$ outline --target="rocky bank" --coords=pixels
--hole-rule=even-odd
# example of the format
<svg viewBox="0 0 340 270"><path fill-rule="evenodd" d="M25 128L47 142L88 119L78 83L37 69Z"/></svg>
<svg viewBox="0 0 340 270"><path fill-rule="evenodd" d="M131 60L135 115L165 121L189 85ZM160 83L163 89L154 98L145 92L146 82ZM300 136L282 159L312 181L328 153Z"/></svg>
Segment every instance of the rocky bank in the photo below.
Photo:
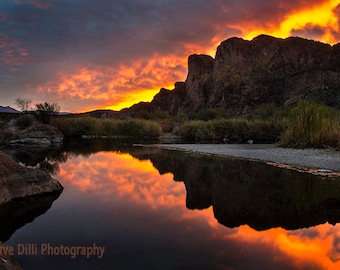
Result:
<svg viewBox="0 0 340 270"><path fill-rule="evenodd" d="M63 136L62 132L52 125L46 124L42 124L39 122L31 115L26 114L17 118L11 119L4 127L2 134L0 134L0 139L7 144L12 145L17 145L29 147L35 147L43 149L45 148L54 147L61 145L63 141Z"/></svg>
<svg viewBox="0 0 340 270"><path fill-rule="evenodd" d="M2 248L1 242L7 240L14 231L22 226L27 222L31 221L38 215L44 212L50 207L52 203L59 195L62 192L63 188L59 182L51 177L48 173L35 169L27 168L18 164L10 158L11 157L0 150L0 213L1 219L0 248ZM12 270L13 269L22 269L14 257L8 254L4 254L0 256L0 269ZM52 196L39 197L36 195L46 195L48 194Z"/></svg>
<svg viewBox="0 0 340 270"><path fill-rule="evenodd" d="M64 189L59 182L51 177L49 174L42 171L25 167L20 165L12 160L8 155L1 151L0 152L0 205L1 205L14 199L28 197L28 196L44 194L49 193L60 192Z"/></svg>

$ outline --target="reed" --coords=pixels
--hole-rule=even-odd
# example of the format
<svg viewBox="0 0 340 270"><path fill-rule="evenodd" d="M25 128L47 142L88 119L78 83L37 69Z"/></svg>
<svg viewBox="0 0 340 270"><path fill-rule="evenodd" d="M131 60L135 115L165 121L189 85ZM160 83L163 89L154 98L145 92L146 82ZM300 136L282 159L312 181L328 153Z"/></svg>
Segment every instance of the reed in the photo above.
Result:
<svg viewBox="0 0 340 270"><path fill-rule="evenodd" d="M319 148L332 147L339 148L340 144L340 135L339 112L334 109L328 107L311 101L301 101L295 108L291 109L287 123L287 124L282 134L281 144L284 146L305 148L306 147L312 147Z"/></svg>
<svg viewBox="0 0 340 270"><path fill-rule="evenodd" d="M161 126L156 123L152 121L140 119L131 119L127 120L105 120L102 122L104 129L104 134L108 136L120 136L141 137L156 137L161 135Z"/></svg>
<svg viewBox="0 0 340 270"><path fill-rule="evenodd" d="M222 119L219 119L207 121L200 121L196 120L192 121L187 121L179 128L178 135L179 135L191 141L202 139L206 139L215 140L233 143L244 143L250 140L254 141L256 143L262 143L260 142L271 143L276 142L282 131L282 125L278 122L257 119L252 121L247 119L239 118L226 118Z"/></svg>
<svg viewBox="0 0 340 270"><path fill-rule="evenodd" d="M113 119L107 120L103 120L91 117L73 117L69 118L63 118L55 119L53 123L57 128L61 130L66 137L78 137L82 135L99 136L117 136L140 137L155 137L161 135L161 129L158 124L148 120L133 119L125 120L117 120Z"/></svg>

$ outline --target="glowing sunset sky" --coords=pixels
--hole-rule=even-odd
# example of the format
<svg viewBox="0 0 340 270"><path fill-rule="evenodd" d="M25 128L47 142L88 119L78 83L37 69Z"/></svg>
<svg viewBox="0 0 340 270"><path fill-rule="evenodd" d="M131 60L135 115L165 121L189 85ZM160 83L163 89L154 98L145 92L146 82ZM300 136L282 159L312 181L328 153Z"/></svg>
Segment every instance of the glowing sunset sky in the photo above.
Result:
<svg viewBox="0 0 340 270"><path fill-rule="evenodd" d="M340 14L340 0L299 0L293 1L271 0L141 0L3 0L0 3L0 105L14 107L14 100L19 97L30 98L33 104L46 101L59 103L62 111L80 112L96 109L110 108L116 110L130 106L140 101L150 101L161 87L172 89L175 82L185 80L187 73L187 58L191 53L214 55L217 47L221 41L234 36L250 39L264 33L278 37L299 36L332 44L340 42L339 20Z"/></svg>

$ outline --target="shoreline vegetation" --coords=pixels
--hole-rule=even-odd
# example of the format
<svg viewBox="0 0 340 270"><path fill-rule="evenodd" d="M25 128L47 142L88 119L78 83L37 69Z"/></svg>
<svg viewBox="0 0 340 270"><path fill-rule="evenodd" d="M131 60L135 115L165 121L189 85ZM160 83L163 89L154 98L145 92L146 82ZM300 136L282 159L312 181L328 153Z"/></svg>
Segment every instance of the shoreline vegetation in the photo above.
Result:
<svg viewBox="0 0 340 270"><path fill-rule="evenodd" d="M299 148L328 148L340 151L340 110L313 102L304 100L299 102L296 106L289 109L281 109L272 104L264 104L250 114L239 117L224 115L220 109L207 109L182 115L172 116L165 112L141 112L133 118L106 118L94 117L87 114L55 115L51 116L50 123L62 132L65 138L119 137L156 139L164 136L181 138L188 143L205 142L239 144L258 144L262 143L271 144L276 144L282 147ZM14 115L19 130L24 130L33 124L32 118L29 113ZM9 135L5 127L11 116L0 117L0 125L1 129L0 140L4 144Z"/></svg>
<svg viewBox="0 0 340 270"><path fill-rule="evenodd" d="M265 104L250 114L242 117L226 116L218 109L208 109L183 115L171 116L164 112L145 113L141 112L136 118L114 119L101 119L88 116L56 117L51 122L62 132L66 138L78 137L82 135L87 135L95 137L105 136L118 137L157 138L164 134L181 138L188 142L206 142L238 144L249 143L260 143L277 144L282 147L299 148L327 148L340 150L340 111L334 108L319 104L312 101L301 101L293 108L283 110L278 108L273 104Z"/></svg>

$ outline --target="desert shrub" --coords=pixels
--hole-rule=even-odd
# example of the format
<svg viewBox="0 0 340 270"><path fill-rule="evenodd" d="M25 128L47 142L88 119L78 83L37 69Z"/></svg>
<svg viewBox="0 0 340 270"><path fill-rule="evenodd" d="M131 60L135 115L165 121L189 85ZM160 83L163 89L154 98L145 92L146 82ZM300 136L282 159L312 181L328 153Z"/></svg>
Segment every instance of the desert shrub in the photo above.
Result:
<svg viewBox="0 0 340 270"><path fill-rule="evenodd" d="M142 136L152 137L156 137L160 136L162 132L161 129L160 125L154 122L150 121L143 121Z"/></svg>
<svg viewBox="0 0 340 270"><path fill-rule="evenodd" d="M47 102L43 103L35 104L36 108L36 110L34 113L35 117L40 121L45 124L49 124L51 120L51 116L56 115L57 115L60 110L60 106L56 103L50 103Z"/></svg>
<svg viewBox="0 0 340 270"><path fill-rule="evenodd" d="M103 127L101 121L101 120L91 117L75 117L71 118L59 118L53 119L53 125L54 125L67 137L75 137L83 135L102 135L103 133Z"/></svg>
<svg viewBox="0 0 340 270"><path fill-rule="evenodd" d="M16 118L15 122L17 127L21 130L23 130L29 127L33 124L34 120L33 116L28 114L26 114L20 117Z"/></svg>
<svg viewBox="0 0 340 270"><path fill-rule="evenodd" d="M250 136L252 140L256 142L271 143L277 142L280 138L283 128L283 126L282 121L275 121L260 119L252 121L252 127Z"/></svg>
<svg viewBox="0 0 340 270"><path fill-rule="evenodd" d="M199 120L185 122L180 128L178 134L188 140L194 141L202 137L209 139L229 142L232 143L244 143L251 139L256 142L275 142L279 136L282 130L282 127L276 123L271 121L261 120L250 121L250 120L239 118L229 118L227 119L221 119L206 121L197 121Z"/></svg>
<svg viewBox="0 0 340 270"><path fill-rule="evenodd" d="M142 118L147 119L169 119L170 117L169 113L165 111L157 110L158 111L150 112L145 112Z"/></svg>
<svg viewBox="0 0 340 270"><path fill-rule="evenodd" d="M156 137L161 135L161 127L156 123L148 120L134 119L127 120L107 120L103 121L103 130L105 135L110 136L119 136L140 137Z"/></svg>
<svg viewBox="0 0 340 270"><path fill-rule="evenodd" d="M201 120L205 121L222 118L223 114L221 109L217 108L206 108L208 109L203 109L196 112L191 112L188 114L188 118L191 120Z"/></svg>
<svg viewBox="0 0 340 270"><path fill-rule="evenodd" d="M107 119L103 120L91 117L75 117L73 118L58 118L53 120L53 124L60 130L62 131L65 136L70 137L75 137L83 135L104 136L117 136L140 137L156 137L161 135L161 127L157 123L147 120L135 119L123 120Z"/></svg>
<svg viewBox="0 0 340 270"><path fill-rule="evenodd" d="M301 101L298 105L291 110L287 124L282 134L281 144L284 146L297 147L314 147L318 148L331 147L339 147L340 135L339 112L326 106L310 101Z"/></svg>
<svg viewBox="0 0 340 270"><path fill-rule="evenodd" d="M204 125L204 121L195 120L193 121L187 121L182 125L180 127L177 132L178 134L179 135L191 141L195 141L197 138L197 133L201 128L201 130L205 128Z"/></svg>
<svg viewBox="0 0 340 270"><path fill-rule="evenodd" d="M80 117L78 118L73 118L67 119L69 122L69 132L71 136L90 135L101 135L103 132L103 127L101 121L101 120L91 117Z"/></svg>
<svg viewBox="0 0 340 270"><path fill-rule="evenodd" d="M72 131L71 122L69 118L61 117L56 117L58 118L53 118L53 121L52 119L51 123L62 132L64 136L68 137L73 136Z"/></svg>
<svg viewBox="0 0 340 270"><path fill-rule="evenodd" d="M276 105L275 103L266 103L259 106L254 110L253 115L253 119L254 119L273 120L280 116L280 111Z"/></svg>

